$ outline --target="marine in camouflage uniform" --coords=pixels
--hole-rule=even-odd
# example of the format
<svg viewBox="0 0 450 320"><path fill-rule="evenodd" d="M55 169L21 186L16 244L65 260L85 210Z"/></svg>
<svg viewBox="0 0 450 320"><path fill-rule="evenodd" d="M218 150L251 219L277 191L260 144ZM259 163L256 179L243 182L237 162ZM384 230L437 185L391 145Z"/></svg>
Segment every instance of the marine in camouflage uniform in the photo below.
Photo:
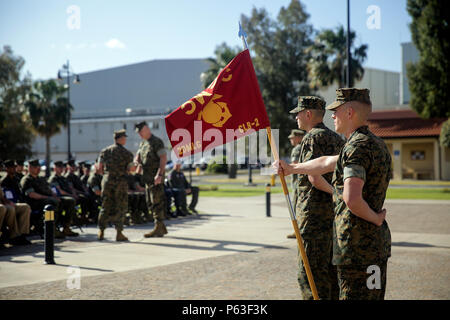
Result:
<svg viewBox="0 0 450 320"><path fill-rule="evenodd" d="M336 268L331 264L332 250L332 236L334 212L333 208L332 195L314 187L309 180L307 175L299 174L297 184L297 199L295 208L299 230L304 242L305 249L311 269L319 298L326 300L332 299L337 301L339 291L337 281ZM325 101L317 97L311 96L304 96L298 98L298 106L290 111L300 117L299 113L305 110L319 110L320 116L309 118L308 123L301 123L308 130L300 145L300 154L298 162L305 162L322 156L337 155L345 143L342 138L323 124L322 120L325 109ZM304 299L309 301L313 298L304 266L303 261L299 259L298 281ZM332 172L322 176L331 184Z"/></svg>
<svg viewBox="0 0 450 320"><path fill-rule="evenodd" d="M127 137L125 130L114 131L115 144L109 146L101 151L98 159L99 165L104 171L101 187L102 193L102 208L99 214L98 221L99 232L98 239L103 240L105 230L109 221L113 222L117 232L116 241L129 241L122 233L125 215L128 209L128 197L127 193L128 189L127 181L126 177L129 170L133 168L133 154L123 146L126 142L125 138Z"/></svg>
<svg viewBox="0 0 450 320"><path fill-rule="evenodd" d="M292 139L291 142L294 146L291 152L291 156L290 157L291 163L298 163L300 156L301 146L301 142L303 138L306 133L306 131L299 129L293 129L288 137L290 139ZM293 192L294 206L295 207L297 199L297 191L296 193L297 185L297 180L298 176L297 174L293 174L291 184ZM295 137L301 137L296 145L294 145Z"/></svg>
<svg viewBox="0 0 450 320"><path fill-rule="evenodd" d="M289 138L292 145L294 146L291 152L291 158L290 156L291 163L298 163L300 155L300 144L303 138L303 137L306 133L306 131L299 129L293 129L288 137ZM293 173L291 183L292 191L293 207L295 208L297 200L297 179L298 175ZM287 238L295 239L296 238L295 231L294 233L287 235Z"/></svg>
<svg viewBox="0 0 450 320"><path fill-rule="evenodd" d="M161 158L166 158L167 153L162 140L151 133L145 121L135 125L135 130L141 137L143 139L139 146L136 156L136 161L138 165L142 166L143 171L142 176L146 191L146 199L149 206L149 212L152 212L155 223L155 229L143 236L147 237L161 237L168 233L163 221L165 217L166 201L164 190L164 175L165 163L161 170ZM160 183L156 184L154 178L158 176Z"/></svg>
<svg viewBox="0 0 450 320"><path fill-rule="evenodd" d="M332 261L337 267L340 290L340 299L377 300L384 299L386 284L387 261L391 254L391 234L387 223L385 219L380 227L376 225L358 217L350 211L343 198L344 180L348 178L355 177L363 180L362 197L374 212L381 212L391 176L391 158L388 150L384 142L369 131L368 127L364 125L356 129L349 137L339 155L333 177L334 192L333 196L335 212L333 244L333 257ZM371 105L368 89L360 89L350 88L337 90L337 100L326 109L335 110L348 101L358 101L367 105ZM379 270L381 288L369 288L368 284L372 266Z"/></svg>

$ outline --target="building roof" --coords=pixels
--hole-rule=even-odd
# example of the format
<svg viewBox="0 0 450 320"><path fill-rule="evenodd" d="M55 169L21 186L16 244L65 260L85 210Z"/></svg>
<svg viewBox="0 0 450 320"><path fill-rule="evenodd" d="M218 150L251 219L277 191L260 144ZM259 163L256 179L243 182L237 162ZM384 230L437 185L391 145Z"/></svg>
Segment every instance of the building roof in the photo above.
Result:
<svg viewBox="0 0 450 320"><path fill-rule="evenodd" d="M369 117L368 122L370 130L376 135L382 138L393 138L416 137L438 137L440 134L442 123L446 121L446 118L432 119L423 119L419 117L417 113L411 110L387 110L385 111L373 111Z"/></svg>

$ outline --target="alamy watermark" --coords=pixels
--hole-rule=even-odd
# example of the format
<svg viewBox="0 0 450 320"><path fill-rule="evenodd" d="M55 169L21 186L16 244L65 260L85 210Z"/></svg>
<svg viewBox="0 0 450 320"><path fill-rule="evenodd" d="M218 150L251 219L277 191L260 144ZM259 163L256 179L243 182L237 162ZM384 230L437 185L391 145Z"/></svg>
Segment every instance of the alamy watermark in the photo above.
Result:
<svg viewBox="0 0 450 320"><path fill-rule="evenodd" d="M367 269L367 273L372 275L368 277L366 282L367 288L371 290L376 289L381 289L381 271L379 266L375 265L370 265Z"/></svg>
<svg viewBox="0 0 450 320"><path fill-rule="evenodd" d="M81 287L81 272L80 267L76 266L69 266L66 271L69 275L67 279L66 284L67 289L71 290L74 289L80 289Z"/></svg>
<svg viewBox="0 0 450 320"><path fill-rule="evenodd" d="M206 159L213 160L218 164L253 164L265 165L260 174L275 174L274 169L269 166L274 160L273 156L271 155L267 131L262 129L258 131L251 129L240 127L235 130L226 128L225 137L221 130L212 127L202 132L202 121L194 121L194 125L193 138L189 130L182 128L177 129L172 132L170 139L176 142L171 152L171 159L175 160L179 158L187 163L195 165L200 164ZM271 129L272 147L277 149L278 154L279 136L279 129Z"/></svg>
<svg viewBox="0 0 450 320"><path fill-rule="evenodd" d="M371 5L367 7L366 13L370 15L366 20L366 24L367 28L371 30L376 29L381 29L381 10L379 6L375 5Z"/></svg>
<svg viewBox="0 0 450 320"><path fill-rule="evenodd" d="M79 6L75 5L71 5L66 9L66 13L69 14L69 15L66 21L67 28L70 30L79 30L81 27L81 11Z"/></svg>

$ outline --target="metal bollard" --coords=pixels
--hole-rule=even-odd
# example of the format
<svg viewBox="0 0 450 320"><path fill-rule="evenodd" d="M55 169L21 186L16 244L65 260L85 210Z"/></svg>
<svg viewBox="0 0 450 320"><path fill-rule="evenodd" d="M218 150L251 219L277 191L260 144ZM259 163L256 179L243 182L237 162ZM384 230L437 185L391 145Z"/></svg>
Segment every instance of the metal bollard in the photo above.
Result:
<svg viewBox="0 0 450 320"><path fill-rule="evenodd" d="M271 187L270 183L267 183L266 188L266 215L267 217L271 217L270 208L271 204L270 206L271 189Z"/></svg>
<svg viewBox="0 0 450 320"><path fill-rule="evenodd" d="M275 175L271 175L271 186L275 186Z"/></svg>
<svg viewBox="0 0 450 320"><path fill-rule="evenodd" d="M54 213L54 207L50 204L45 206L44 210L45 226L44 232L45 244L45 264L55 264L54 257L54 232L55 228Z"/></svg>

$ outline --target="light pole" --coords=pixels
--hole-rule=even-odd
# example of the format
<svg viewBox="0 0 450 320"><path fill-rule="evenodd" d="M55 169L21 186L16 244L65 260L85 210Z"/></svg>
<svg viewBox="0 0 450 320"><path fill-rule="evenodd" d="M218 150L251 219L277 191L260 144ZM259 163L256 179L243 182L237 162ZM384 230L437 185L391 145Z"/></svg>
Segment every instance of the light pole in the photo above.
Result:
<svg viewBox="0 0 450 320"><path fill-rule="evenodd" d="M73 83L80 83L80 80L79 75L75 74L70 68L69 59L66 64L65 63L59 71L58 69L58 80L62 80L64 76L65 78L66 76L66 84L68 91L68 114L67 129L68 135L67 133L68 145L68 160L72 160L71 150L70 125L71 116L70 107L70 77L73 76L75 77Z"/></svg>
<svg viewBox="0 0 450 320"><path fill-rule="evenodd" d="M350 42L350 0L347 0L347 47L347 72L346 86L348 87L350 87L354 84L352 84L350 79L351 73L351 61Z"/></svg>

